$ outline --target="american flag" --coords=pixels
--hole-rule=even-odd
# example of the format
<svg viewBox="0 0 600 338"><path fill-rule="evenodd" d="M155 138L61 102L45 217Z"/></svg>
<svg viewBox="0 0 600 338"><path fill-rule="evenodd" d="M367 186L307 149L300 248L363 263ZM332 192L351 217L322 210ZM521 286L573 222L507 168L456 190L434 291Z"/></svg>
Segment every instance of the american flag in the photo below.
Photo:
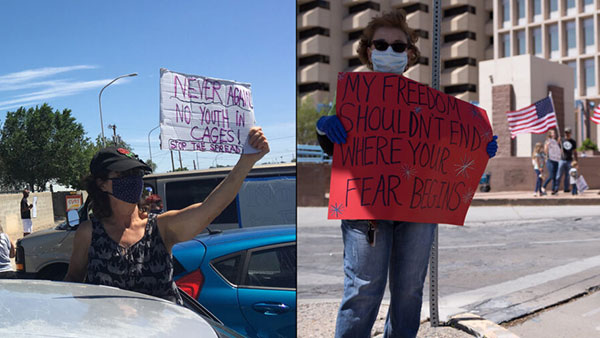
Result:
<svg viewBox="0 0 600 338"><path fill-rule="evenodd" d="M590 118L590 120L597 124L600 124L600 105L597 105L593 111L593 115Z"/></svg>
<svg viewBox="0 0 600 338"><path fill-rule="evenodd" d="M509 128L512 138L515 138L517 134L528 133L541 134L557 126L556 120L556 116L550 96L543 99L520 110L507 112Z"/></svg>

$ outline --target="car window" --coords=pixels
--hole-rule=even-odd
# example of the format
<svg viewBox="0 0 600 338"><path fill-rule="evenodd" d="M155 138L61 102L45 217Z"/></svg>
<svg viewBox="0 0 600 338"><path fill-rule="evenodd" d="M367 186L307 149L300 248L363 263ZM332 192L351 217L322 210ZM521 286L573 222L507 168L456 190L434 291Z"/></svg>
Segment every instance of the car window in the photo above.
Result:
<svg viewBox="0 0 600 338"><path fill-rule="evenodd" d="M247 270L245 276L245 286L280 288L287 288L296 289L296 249L295 245L284 246L251 252Z"/></svg>
<svg viewBox="0 0 600 338"><path fill-rule="evenodd" d="M165 185L166 195L166 207L170 210L179 210L196 203L203 202L205 199L220 182L223 178L210 178L212 179L192 180L170 182ZM238 214L235 200L211 223L215 224L234 223L238 223Z"/></svg>
<svg viewBox="0 0 600 338"><path fill-rule="evenodd" d="M218 261L212 263L213 268L225 279L230 283L234 285L238 284L237 274L239 270L239 266L241 259L241 254L231 257Z"/></svg>

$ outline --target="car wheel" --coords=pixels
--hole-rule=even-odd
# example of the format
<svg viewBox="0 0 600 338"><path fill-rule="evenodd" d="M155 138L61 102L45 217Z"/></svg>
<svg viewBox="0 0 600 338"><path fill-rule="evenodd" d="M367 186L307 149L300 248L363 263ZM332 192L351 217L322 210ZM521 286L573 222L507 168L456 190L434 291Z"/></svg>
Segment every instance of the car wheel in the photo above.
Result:
<svg viewBox="0 0 600 338"><path fill-rule="evenodd" d="M49 280L54 281L62 281L67 273L68 268L68 264L60 264L56 265L53 265L46 267L40 271L37 275L37 279Z"/></svg>

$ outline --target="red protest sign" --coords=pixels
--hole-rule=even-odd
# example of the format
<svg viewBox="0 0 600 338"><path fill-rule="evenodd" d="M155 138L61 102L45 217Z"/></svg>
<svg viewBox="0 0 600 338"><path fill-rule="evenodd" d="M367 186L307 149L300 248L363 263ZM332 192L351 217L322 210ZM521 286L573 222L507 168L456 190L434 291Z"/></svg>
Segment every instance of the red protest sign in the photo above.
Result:
<svg viewBox="0 0 600 338"><path fill-rule="evenodd" d="M493 136L486 112L482 109L399 75L373 72L358 73L340 73L338 77L336 108L338 117L348 132L348 137L345 144L335 145L332 168L328 219L378 219L463 225L465 216L488 160L486 146Z"/></svg>

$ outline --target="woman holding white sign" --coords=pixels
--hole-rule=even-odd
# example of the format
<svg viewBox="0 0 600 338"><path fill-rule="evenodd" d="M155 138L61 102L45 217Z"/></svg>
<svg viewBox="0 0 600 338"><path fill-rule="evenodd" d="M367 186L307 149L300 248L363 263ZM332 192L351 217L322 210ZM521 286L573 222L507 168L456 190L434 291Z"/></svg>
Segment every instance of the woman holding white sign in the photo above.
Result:
<svg viewBox="0 0 600 338"><path fill-rule="evenodd" d="M391 300L384 331L384 337L415 337L419 327L423 287L432 243L437 224L382 220L371 221L363 220L342 220L342 230L344 245L344 269L345 273L344 292L336 323L336 337L369 337L384 293L389 269L389 276ZM408 26L405 11L397 10L372 19L364 30L359 43L358 53L361 60L369 69L379 72L402 74L419 59L420 53L416 45L418 37ZM317 133L320 145L327 154L333 155L333 143L346 143L346 131L337 116L334 103L329 116L321 117L317 123ZM491 159L497 151L496 135L487 147L487 153Z"/></svg>
<svg viewBox="0 0 600 338"><path fill-rule="evenodd" d="M94 215L90 220L81 223L75 235L71 260L65 281L83 282L86 278L88 283L111 286L143 293L180 303L182 302L173 279L173 263L171 249L177 243L192 239L201 232L223 211L236 196L245 178L255 163L269 152L269 145L260 127L253 127L249 132L248 143L260 152L252 154L243 154L228 175L211 193L202 203L197 203L180 210L173 210L160 214L149 214L148 218L141 218L137 206L143 190L143 175L152 169L128 150L114 147L102 149L95 155L90 164L91 175L85 178L85 182Z"/></svg>

